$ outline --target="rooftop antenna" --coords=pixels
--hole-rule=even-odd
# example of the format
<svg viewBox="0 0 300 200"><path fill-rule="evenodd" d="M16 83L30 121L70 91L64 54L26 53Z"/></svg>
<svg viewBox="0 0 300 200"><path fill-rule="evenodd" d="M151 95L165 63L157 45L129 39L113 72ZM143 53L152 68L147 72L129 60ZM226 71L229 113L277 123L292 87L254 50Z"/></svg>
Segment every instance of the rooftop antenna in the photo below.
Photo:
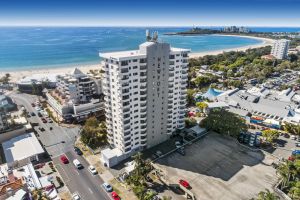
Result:
<svg viewBox="0 0 300 200"><path fill-rule="evenodd" d="M146 40L149 41L151 40L151 38L149 30L147 28L146 33Z"/></svg>
<svg viewBox="0 0 300 200"><path fill-rule="evenodd" d="M158 38L158 32L156 30L153 34L153 41L156 42Z"/></svg>

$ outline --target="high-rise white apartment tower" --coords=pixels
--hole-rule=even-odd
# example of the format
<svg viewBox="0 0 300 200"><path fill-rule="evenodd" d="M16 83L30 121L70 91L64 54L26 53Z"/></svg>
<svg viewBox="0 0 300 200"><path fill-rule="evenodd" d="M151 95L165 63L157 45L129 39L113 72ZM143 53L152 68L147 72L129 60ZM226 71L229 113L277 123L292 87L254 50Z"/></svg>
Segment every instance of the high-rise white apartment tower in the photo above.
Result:
<svg viewBox="0 0 300 200"><path fill-rule="evenodd" d="M167 43L158 42L156 32L151 39L149 32L146 35L148 41L140 45L138 50L107 53L100 53L100 57L104 60L103 92L105 96L105 105L106 119L108 134L108 140L115 154L124 158L124 155L129 155L136 151L151 147L164 141L177 129L184 128L184 120L186 105L186 100L188 60L188 55L190 50L185 49L173 48ZM112 153L102 152L104 156L103 160L110 166L114 164L114 161L110 161ZM110 155L105 158L105 153Z"/></svg>
<svg viewBox="0 0 300 200"><path fill-rule="evenodd" d="M272 47L271 54L272 55L276 58L279 59L286 59L288 54L289 44L290 44L290 40L282 39L278 40L276 40L273 45Z"/></svg>

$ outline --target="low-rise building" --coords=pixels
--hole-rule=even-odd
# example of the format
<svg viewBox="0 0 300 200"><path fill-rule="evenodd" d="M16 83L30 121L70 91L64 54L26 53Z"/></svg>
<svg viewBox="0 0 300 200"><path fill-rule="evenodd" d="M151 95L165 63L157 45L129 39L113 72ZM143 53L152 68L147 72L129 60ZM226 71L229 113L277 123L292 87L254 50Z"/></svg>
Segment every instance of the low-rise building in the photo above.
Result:
<svg viewBox="0 0 300 200"><path fill-rule="evenodd" d="M45 88L52 89L56 87L57 79L58 78L56 78L58 74L33 74L33 75L25 77L17 82L18 90L21 92L33 94L41 94L43 89Z"/></svg>
<svg viewBox="0 0 300 200"><path fill-rule="evenodd" d="M57 87L53 90L48 90L44 91L48 103L59 116L59 118L65 121L83 121L88 117L92 115L98 115L103 114L104 107L103 102L101 98L102 91L101 76L98 75L94 76L90 74L88 75L83 73L79 69L75 68L70 74L62 75L57 76Z"/></svg>
<svg viewBox="0 0 300 200"><path fill-rule="evenodd" d="M45 152L34 133L32 132L33 133L28 133L20 135L4 142L2 144L3 149L5 157L8 167L13 167L11 168L20 167L26 165L34 161L38 161L39 160L39 156Z"/></svg>

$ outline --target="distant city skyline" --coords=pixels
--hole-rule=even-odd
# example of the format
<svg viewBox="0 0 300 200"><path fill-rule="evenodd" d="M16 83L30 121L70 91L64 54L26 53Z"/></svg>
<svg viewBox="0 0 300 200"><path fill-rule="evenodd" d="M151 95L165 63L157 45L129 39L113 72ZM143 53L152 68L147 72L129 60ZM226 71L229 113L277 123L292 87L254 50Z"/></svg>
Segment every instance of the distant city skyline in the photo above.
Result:
<svg viewBox="0 0 300 200"><path fill-rule="evenodd" d="M49 1L29 0L25 1L21 0L9 0L11 1L0 2L0 25L3 26L194 26L229 26L233 25L242 26L260 26L283 27L300 27L300 1L294 0L253 0L249 1L245 0L213 0L204 2L195 0L189 0L177 2L169 0L134 1L123 1L119 0L102 2L98 0L90 0L86 1L78 0L69 1L65 0L53 0Z"/></svg>

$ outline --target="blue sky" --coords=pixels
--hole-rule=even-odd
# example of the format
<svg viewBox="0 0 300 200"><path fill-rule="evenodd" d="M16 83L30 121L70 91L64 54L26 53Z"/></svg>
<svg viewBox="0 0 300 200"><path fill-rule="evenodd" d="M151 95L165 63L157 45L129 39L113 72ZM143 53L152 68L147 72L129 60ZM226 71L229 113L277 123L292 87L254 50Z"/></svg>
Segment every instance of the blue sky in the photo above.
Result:
<svg viewBox="0 0 300 200"><path fill-rule="evenodd" d="M0 0L0 25L24 25L65 26L63 25L76 26L190 26L194 25L207 26L239 25L252 26L295 26L300 27L300 0L204 0L155 0L141 1L133 0L131 1L121 0L22 0Z"/></svg>

